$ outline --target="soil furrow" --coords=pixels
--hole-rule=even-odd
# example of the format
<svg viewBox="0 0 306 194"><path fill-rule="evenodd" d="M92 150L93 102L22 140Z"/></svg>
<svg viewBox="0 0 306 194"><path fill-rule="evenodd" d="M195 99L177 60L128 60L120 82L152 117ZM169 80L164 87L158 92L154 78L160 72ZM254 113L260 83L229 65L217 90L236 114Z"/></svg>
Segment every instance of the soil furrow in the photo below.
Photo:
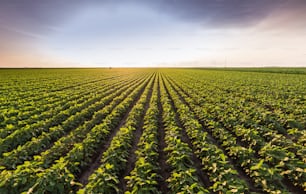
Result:
<svg viewBox="0 0 306 194"><path fill-rule="evenodd" d="M161 101L160 82L161 73L160 75L159 73L158 80L158 108L159 112L158 119L158 143L159 147L158 149L159 155L158 162L159 160L160 169L159 174L161 177L159 181L159 190L163 193L168 193L169 191L168 186L166 181L170 176L170 169L167 163L166 162L166 158L167 158L166 154L164 150L166 146L165 139L165 133L162 116L163 112Z"/></svg>
<svg viewBox="0 0 306 194"><path fill-rule="evenodd" d="M101 159L105 151L109 146L113 138L119 130L125 123L128 116L132 109L138 101L143 93L145 89L148 85L150 79L151 81L152 77L151 75L151 78L147 81L146 86L144 86L138 94L136 98L131 104L128 109L118 126L113 130L112 130L107 139L100 147L97 151L97 152L93 157L92 164L86 169L82 170L80 174L78 175L78 179L77 179L81 184L85 185L88 183L88 179L91 174L99 167L101 163Z"/></svg>
<svg viewBox="0 0 306 194"><path fill-rule="evenodd" d="M148 95L146 97L146 103L145 103L143 115L141 117L141 121L139 125L134 133L134 137L132 142L132 146L129 152L129 156L127 160L127 164L125 170L120 174L119 179L120 183L119 184L119 190L125 192L126 190L126 180L124 180L124 177L129 175L129 174L133 169L135 165L136 160L137 160L135 152L137 149L137 145L142 134L143 130L144 121L144 117L149 107L151 96L152 98L152 94L154 85L154 81L153 81L151 86L150 87ZM155 74L153 80L157 79L156 78L156 75Z"/></svg>
<svg viewBox="0 0 306 194"><path fill-rule="evenodd" d="M208 130L206 128L203 122L198 117L195 113L190 105L180 94L173 86L171 83L172 82L169 82L171 86L178 95L181 100L186 104L193 113L196 120L201 124L203 129L207 132L209 139L215 145L220 149L224 152L223 153L227 155L228 157L228 161L234 166L237 171L240 178L246 181L251 192L259 192L259 190L254 186L253 182L249 176L248 176L240 166L237 166L236 162L230 157L227 154L226 150L221 146L220 145L217 140L213 137L212 133ZM186 93L180 88L182 92L183 92L188 96L190 96Z"/></svg>
<svg viewBox="0 0 306 194"><path fill-rule="evenodd" d="M188 144L189 146L192 150L192 159L199 179L204 186L208 186L212 184L208 181L209 180L207 176L205 176L202 170L203 168L199 158L198 159L194 152L194 150L190 140L187 135L186 132L185 128L181 122L178 115L177 108L174 103L173 100L172 96L171 96L167 87L165 84L164 76L162 76L162 81L165 88L165 90L170 100L171 105L175 112L176 112L175 117L176 122L178 125L182 130L182 137L181 137L183 142Z"/></svg>
<svg viewBox="0 0 306 194"><path fill-rule="evenodd" d="M249 186L251 191L257 191L258 193L258 189L253 185L253 181L251 179L240 166L238 166L234 160L232 158L228 157L230 162L236 167L236 169L241 177L246 181L247 181L248 185ZM293 183L287 178L282 179L282 184L286 186L290 193L303 193L303 189L297 186L293 185ZM190 110L194 112L192 108L188 102L179 94L178 90L174 87L173 88L174 83L180 90L182 92L187 96L191 98L193 98L185 91L184 91L182 87L178 86L178 84L173 81L169 81L170 79L171 78L167 78L167 79L174 90L179 96L182 101L190 108ZM224 130L225 129L235 137L237 142L237 145L248 148L248 147L245 143L240 141L241 138L236 136L232 131L227 129L224 126ZM217 141L213 137L210 131L206 130L213 141L219 148L223 150L223 152L227 154L226 150L221 147ZM205 127L205 126L203 122L198 118L196 114L194 114L196 118L203 127L204 129ZM259 150L255 150L254 156L257 158L260 158L260 155L258 153ZM274 167L272 165L268 164L270 167Z"/></svg>

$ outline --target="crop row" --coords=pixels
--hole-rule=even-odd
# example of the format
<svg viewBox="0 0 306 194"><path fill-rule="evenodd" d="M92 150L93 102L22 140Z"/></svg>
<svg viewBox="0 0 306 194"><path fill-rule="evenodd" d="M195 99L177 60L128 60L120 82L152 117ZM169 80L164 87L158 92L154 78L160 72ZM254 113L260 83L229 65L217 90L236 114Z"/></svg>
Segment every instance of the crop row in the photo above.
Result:
<svg viewBox="0 0 306 194"><path fill-rule="evenodd" d="M99 168L90 175L88 184L82 189L77 192L80 193L119 193L119 177L122 172L126 167L127 163L127 159L130 153L129 150L131 149L135 131L142 127L141 122L146 111L144 106L149 102L151 94L151 89L154 83L154 77L150 82L138 101L133 107L129 113L124 125L122 126L113 138L109 146L103 154L101 159Z"/></svg>
<svg viewBox="0 0 306 194"><path fill-rule="evenodd" d="M220 122L216 121L214 116L210 113L215 111L208 111L202 108L207 106L203 105L195 105L195 99L199 99L199 96L195 96L195 92L191 92L187 95L193 96L193 100L185 95L184 97L194 109L198 116L203 122L214 138L218 140L222 146L235 161L241 167L245 170L246 174L250 176L257 186L268 192L288 192L283 182L284 178L288 177L296 186L305 187L305 180L305 173L303 169L305 169L305 163L299 160L294 154L280 146L275 145L271 146L273 142L265 143L264 146L260 147L260 156L266 156L260 159L252 145L262 142L261 139L257 139L252 136L244 139L249 139L249 142L245 141L245 145L250 145L246 148L240 145L233 146L239 142L235 136L226 129ZM250 133L244 133L245 137ZM182 96L185 94L181 93ZM275 135L276 139L277 135Z"/></svg>
<svg viewBox="0 0 306 194"><path fill-rule="evenodd" d="M162 109L162 113L165 132L165 140L166 146L164 150L166 151L168 157L166 162L170 167L171 171L171 175L167 180L169 189L175 193L206 193L209 191L204 188L202 184L201 184L192 159L192 151L186 142L182 142L182 128L178 124L175 116L175 112L174 108L171 104L170 99L166 91L165 85L160 80L160 84Z"/></svg>
<svg viewBox="0 0 306 194"><path fill-rule="evenodd" d="M22 104L26 107L18 107L18 110L14 110L8 109L4 113L0 119L2 120L1 125L4 129L0 129L0 137L3 138L11 133L16 130L39 121L48 119L49 118L56 114L57 110L61 110L69 107L69 102L75 101L81 96L85 96L94 93L91 91L100 91L98 92L94 92L98 95L106 91L105 89L109 88L112 84L114 86L119 85L119 83L129 79L117 81L109 81L109 83L101 82L94 83L85 87L82 85L78 87L73 90L56 92L48 92L45 96L44 94L44 99L32 99Z"/></svg>
<svg viewBox="0 0 306 194"><path fill-rule="evenodd" d="M203 131L201 124L195 118L192 111L186 106L184 101L181 100L179 96L173 89L167 81L166 85L176 107L179 117L183 124L195 150L197 157L202 161L203 171L207 172L207 174L212 185L210 189L215 192L228 193L243 193L248 192L249 189L246 183L242 178L238 176L238 173L234 166L229 162L228 158L224 152L214 144L214 143L209 137L207 133Z"/></svg>
<svg viewBox="0 0 306 194"><path fill-rule="evenodd" d="M135 152L136 156L135 166L131 171L128 176L124 177L125 180L127 180L126 186L127 188L125 193L129 194L144 193L161 193L158 189L158 181L160 178L158 173L160 169L158 161L159 154L158 151L158 117L159 113L158 104L158 78L156 78L153 89L152 94L151 100L146 114L144 118L143 132L138 143L137 148Z"/></svg>
<svg viewBox="0 0 306 194"><path fill-rule="evenodd" d="M75 193L82 194L105 193L123 193L127 194L146 193L255 193L304 193L306 189L306 165L305 96L304 75L282 75L269 73L190 69L125 69L68 70L33 70L16 72L9 70L0 71L0 82L3 86L0 90L0 159L0 193L24 194L31 193ZM37 77L33 76L36 71Z"/></svg>
<svg viewBox="0 0 306 194"><path fill-rule="evenodd" d="M104 96L92 94L91 95L87 95L83 97L76 101L72 101L69 105L66 110L61 110L58 112L48 112L52 115L55 114L55 116L39 122L32 125L28 125L25 127L13 132L13 133L3 139L0 140L0 154L10 151L15 148L19 145L19 146L25 143L31 139L31 138L36 137L40 135L44 132L48 132L49 129L58 125L62 123L67 119L71 118L71 117L87 107L100 101Z"/></svg>
<svg viewBox="0 0 306 194"><path fill-rule="evenodd" d="M99 101L81 110L81 111L70 117L60 125L50 128L48 132L44 132L36 138L32 138L32 140L12 151L3 154L4 158L0 158L0 166L4 166L10 169L15 167L18 163L19 164L24 161L32 158L31 156L40 152L45 149L48 149L52 143L62 136L66 134L70 131L78 126L82 126L87 120L92 121L93 114L111 102L115 97L120 95L124 91L131 87L131 90L134 83L136 88L137 85L132 81L126 86L114 86L111 88L107 88L107 92L104 93L103 98ZM87 130L82 130L83 133ZM60 151L57 148L57 153Z"/></svg>
<svg viewBox="0 0 306 194"><path fill-rule="evenodd" d="M73 187L74 183L67 180L75 179L75 176L80 173L82 169L89 165L92 161L93 157L96 152L97 148L101 146L111 132L120 122L124 115L128 110L132 103L147 84L149 78L145 78L148 79L132 91L133 92L116 106L105 118L102 123L95 125L81 142L74 144L66 156L62 156L51 166L45 169L41 168L43 164L44 159L40 159L39 162L27 162L22 166L13 171L3 171L2 174L0 187L0 191L5 192L9 191L12 193L20 193L29 189L37 191L44 190L51 192L60 192L64 190L70 191ZM58 187L54 189L54 185L58 185Z"/></svg>

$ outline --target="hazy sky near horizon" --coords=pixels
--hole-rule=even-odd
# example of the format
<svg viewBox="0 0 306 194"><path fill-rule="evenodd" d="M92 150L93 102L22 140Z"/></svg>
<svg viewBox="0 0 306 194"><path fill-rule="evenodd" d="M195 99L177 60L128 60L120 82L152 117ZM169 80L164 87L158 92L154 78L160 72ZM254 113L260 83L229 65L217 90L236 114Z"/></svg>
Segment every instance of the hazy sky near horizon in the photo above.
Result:
<svg viewBox="0 0 306 194"><path fill-rule="evenodd" d="M306 0L145 0L0 0L0 67L116 67L187 66L216 66L220 67L229 66L306 66Z"/></svg>

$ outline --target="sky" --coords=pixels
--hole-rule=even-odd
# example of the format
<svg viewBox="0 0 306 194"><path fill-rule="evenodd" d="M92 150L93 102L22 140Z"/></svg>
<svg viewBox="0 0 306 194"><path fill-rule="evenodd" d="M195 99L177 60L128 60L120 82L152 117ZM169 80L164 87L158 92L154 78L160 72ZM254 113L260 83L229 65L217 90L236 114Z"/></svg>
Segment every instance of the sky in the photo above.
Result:
<svg viewBox="0 0 306 194"><path fill-rule="evenodd" d="M306 67L306 0L145 0L0 0L0 67L263 67L267 66Z"/></svg>

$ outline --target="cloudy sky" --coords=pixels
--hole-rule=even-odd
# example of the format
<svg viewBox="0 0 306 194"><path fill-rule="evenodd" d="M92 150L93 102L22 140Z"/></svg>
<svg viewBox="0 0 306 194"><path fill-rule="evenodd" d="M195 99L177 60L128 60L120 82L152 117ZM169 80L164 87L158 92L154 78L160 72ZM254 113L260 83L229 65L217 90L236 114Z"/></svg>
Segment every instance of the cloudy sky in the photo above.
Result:
<svg viewBox="0 0 306 194"><path fill-rule="evenodd" d="M306 0L145 0L0 0L0 67L118 67L185 66L216 66L220 67L241 66L306 66Z"/></svg>

